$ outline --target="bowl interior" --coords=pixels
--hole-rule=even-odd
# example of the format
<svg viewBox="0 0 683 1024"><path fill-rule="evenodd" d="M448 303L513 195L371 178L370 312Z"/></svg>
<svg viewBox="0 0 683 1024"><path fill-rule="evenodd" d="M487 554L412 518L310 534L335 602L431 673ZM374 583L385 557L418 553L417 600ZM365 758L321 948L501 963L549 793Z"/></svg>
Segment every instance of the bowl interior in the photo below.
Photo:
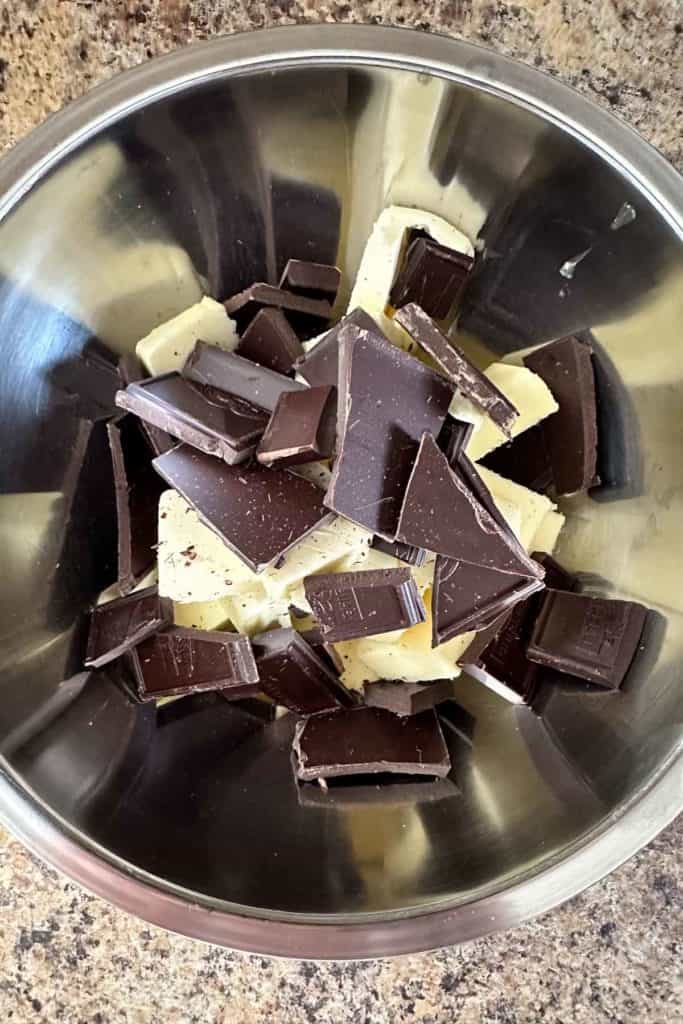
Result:
<svg viewBox="0 0 683 1024"><path fill-rule="evenodd" d="M683 488L680 326L683 321L683 251L672 228L637 183L577 138L513 103L437 77L389 68L309 66L199 84L123 117L52 168L0 225L0 749L6 768L80 840L207 901L224 901L269 913L343 915L412 910L500 890L562 858L652 781L680 745L683 638L680 569ZM341 788L328 800L313 787L298 792L291 779L288 720L255 732L228 712L156 718L153 708L131 706L113 684L70 679L82 664L85 610L98 590L111 581L115 544L112 498L96 471L107 451L96 395L81 393L76 358L85 346L127 352L139 337L207 292L220 299L257 280L276 281L288 256L340 262L347 292L373 219L388 202L426 207L485 241L487 260L462 316L461 331L490 358L571 332L590 331L596 346L601 423L600 490L562 503L568 519L556 557L570 568L587 572L593 592L641 600L653 609L647 641L619 694L558 687L539 720L462 676L457 685L464 712L449 739L458 791L427 783L384 790ZM584 253L571 279L558 272L566 260Z"/></svg>

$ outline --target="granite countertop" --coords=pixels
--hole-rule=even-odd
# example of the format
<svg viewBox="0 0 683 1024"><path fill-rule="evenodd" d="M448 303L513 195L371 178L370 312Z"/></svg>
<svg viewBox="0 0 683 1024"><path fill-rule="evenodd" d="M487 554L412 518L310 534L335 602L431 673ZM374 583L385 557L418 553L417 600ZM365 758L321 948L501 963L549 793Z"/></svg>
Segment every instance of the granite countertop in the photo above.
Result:
<svg viewBox="0 0 683 1024"><path fill-rule="evenodd" d="M107 905L46 867L0 829L0 1021L78 1024L248 1024L265 1021L378 1024L408 1021L519 1024L523 1022L672 1024L681 1018L680 958L683 941L683 895L681 879L683 816L630 862L584 894L526 926L457 949L363 964L320 964L279 961L220 950L163 932ZM344 3L331 0L269 3L264 0L151 0L139 2L45 0L0 1L0 147L7 148L47 115L113 73L182 44L219 33L277 24L323 21L387 23L436 30L477 41L551 72L632 124L679 168L683 166L681 57L683 49L683 6L680 0L525 0L513 3L472 0L374 0Z"/></svg>

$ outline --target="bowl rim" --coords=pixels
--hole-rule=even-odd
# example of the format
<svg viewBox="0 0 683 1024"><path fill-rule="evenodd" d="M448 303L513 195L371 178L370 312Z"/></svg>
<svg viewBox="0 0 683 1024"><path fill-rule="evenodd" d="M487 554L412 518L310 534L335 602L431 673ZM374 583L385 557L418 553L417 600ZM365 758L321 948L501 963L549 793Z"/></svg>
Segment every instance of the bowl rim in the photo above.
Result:
<svg viewBox="0 0 683 1024"><path fill-rule="evenodd" d="M130 866L79 834L20 783L5 760L0 757L0 823L37 855L93 893L147 921L194 938L254 953L315 959L357 959L415 952L467 941L514 926L569 899L612 871L655 837L683 808L683 751L673 755L652 779L601 825L574 844L559 860L498 892L453 906L443 899L432 907L419 907L392 915L339 915L273 914L201 898ZM632 182L683 240L683 179L659 153L623 122L547 74L475 44L406 29L357 25L307 25L283 27L227 36L181 49L113 77L47 120L20 142L0 162L0 220L4 219L25 193L68 153L131 112L177 92L215 79L306 66L386 67L434 75L496 95L555 124L593 150Z"/></svg>

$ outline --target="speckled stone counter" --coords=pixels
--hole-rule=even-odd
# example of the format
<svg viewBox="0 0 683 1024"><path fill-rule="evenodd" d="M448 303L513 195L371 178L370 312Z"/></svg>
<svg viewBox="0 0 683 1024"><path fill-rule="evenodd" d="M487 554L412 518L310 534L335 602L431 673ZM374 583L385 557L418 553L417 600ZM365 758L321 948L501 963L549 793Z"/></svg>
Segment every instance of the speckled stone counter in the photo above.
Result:
<svg viewBox="0 0 683 1024"><path fill-rule="evenodd" d="M683 817L641 853L590 891L528 925L463 947L390 961L330 965L280 961L223 951L165 933L104 904L41 863L0 830L0 1021L80 1024L248 1024L267 1021L291 1024L395 1024L404 1023L520 1024L541 1021L551 1024L672 1024L683 1019L680 966L683 943L683 899L680 851L683 839ZM182 44L223 32L313 20L396 24L441 31L486 44L558 76L632 124L679 168L683 165L683 143L680 127L683 110L683 5L677 0L521 0L517 4L476 0L374 0L346 3L330 0L271 3L246 0L149 0L145 2L0 1L0 146L5 149L55 109L113 73Z"/></svg>

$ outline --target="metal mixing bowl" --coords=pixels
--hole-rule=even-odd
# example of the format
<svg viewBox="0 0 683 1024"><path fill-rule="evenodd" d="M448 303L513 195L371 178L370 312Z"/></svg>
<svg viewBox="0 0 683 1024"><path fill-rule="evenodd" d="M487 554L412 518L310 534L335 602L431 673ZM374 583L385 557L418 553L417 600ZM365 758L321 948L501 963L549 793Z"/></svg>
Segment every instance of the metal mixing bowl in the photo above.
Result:
<svg viewBox="0 0 683 1024"><path fill-rule="evenodd" d="M0 164L0 367L1 551L0 819L28 846L91 890L149 920L196 937L249 950L313 957L359 957L425 949L509 927L585 888L647 843L683 806L681 771L683 438L680 338L683 319L683 194L677 173L632 131L552 79L480 48L442 38L389 29L308 27L232 37L181 51L114 79L43 125ZM485 240L487 259L462 319L462 328L495 356L577 330L591 331L596 347L600 410L602 486L590 496L564 501L568 522L557 557L569 567L587 571L593 592L635 597L655 609L646 643L621 694L557 687L540 719L461 677L458 691L466 712L450 740L459 793L431 784L376 792L341 789L326 801L312 788L298 795L290 775L287 718L265 732L217 731L198 717L158 726L152 709L131 706L115 686L70 679L82 659L84 611L110 572L113 541L110 496L97 482L98 461L108 457L95 429L83 463L84 419L98 411L97 396L80 394L77 355L95 339L117 352L196 299L203 286L221 298L258 279L275 280L287 256L340 259L348 286L373 219L388 202L427 207Z"/></svg>

